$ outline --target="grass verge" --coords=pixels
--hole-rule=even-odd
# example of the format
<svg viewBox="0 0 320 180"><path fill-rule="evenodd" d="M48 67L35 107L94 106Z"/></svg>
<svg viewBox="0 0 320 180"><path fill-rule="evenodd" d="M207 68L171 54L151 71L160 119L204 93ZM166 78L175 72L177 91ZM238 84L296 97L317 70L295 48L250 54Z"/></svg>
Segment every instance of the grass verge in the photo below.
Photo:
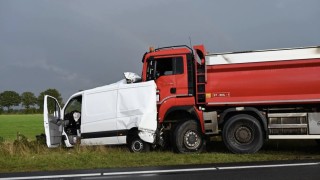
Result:
<svg viewBox="0 0 320 180"><path fill-rule="evenodd" d="M36 142L16 141L14 143L6 142L0 143L0 172L19 172L42 171L62 170L81 169L111 168L130 167L163 166L171 165L204 164L219 163L242 162L272 161L279 160L320 159L320 153L318 153L318 146L313 144L301 146L289 141L289 146L275 143L267 143L262 150L255 154L246 154L242 155L229 153L225 148L221 142L209 143L207 152L199 154L176 154L169 151L155 151L147 153L131 153L124 147L90 146L78 146L74 148L65 148L49 149L44 145Z"/></svg>

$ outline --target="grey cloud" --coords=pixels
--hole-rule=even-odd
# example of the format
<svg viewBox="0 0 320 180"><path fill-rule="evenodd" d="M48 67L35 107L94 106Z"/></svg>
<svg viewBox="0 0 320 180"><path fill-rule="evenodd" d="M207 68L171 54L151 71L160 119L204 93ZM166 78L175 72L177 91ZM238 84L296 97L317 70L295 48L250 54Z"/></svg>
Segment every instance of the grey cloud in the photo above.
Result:
<svg viewBox="0 0 320 180"><path fill-rule="evenodd" d="M260 49L320 45L320 26L318 22L320 2L316 0L303 1L299 0L271 0L221 1L201 0L197 1L187 0L161 1L138 0L134 1L128 0L79 0L75 1L69 0L0 0L0 92L8 89L20 92L27 91L40 92L48 88L56 88L62 92L65 101L73 92L115 82L122 78L122 73L126 71L141 73L141 58L150 45L157 47L162 46L185 44L189 45L189 36L192 40L192 44L204 44L209 52L238 51Z"/></svg>

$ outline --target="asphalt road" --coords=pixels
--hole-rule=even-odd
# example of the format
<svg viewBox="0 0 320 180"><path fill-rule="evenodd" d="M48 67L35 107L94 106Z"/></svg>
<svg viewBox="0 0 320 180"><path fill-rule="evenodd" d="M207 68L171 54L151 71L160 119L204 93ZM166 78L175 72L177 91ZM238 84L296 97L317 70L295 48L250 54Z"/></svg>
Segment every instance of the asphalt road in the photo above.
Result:
<svg viewBox="0 0 320 180"><path fill-rule="evenodd" d="M293 180L301 180L305 179L312 180L320 180L320 161L316 161L287 161L275 162L253 163L223 164L201 165L183 166L161 167L130 168L110 169L86 170L65 171L47 172L19 173L14 173L0 174L0 180L5 179L84 179L88 180L103 179L126 179L128 180L143 179L159 180L157 179L174 180L182 179L185 180L198 180L202 179L209 180L213 179L216 180L222 179L226 180L230 179L245 180L257 179L262 180L284 180L288 179Z"/></svg>

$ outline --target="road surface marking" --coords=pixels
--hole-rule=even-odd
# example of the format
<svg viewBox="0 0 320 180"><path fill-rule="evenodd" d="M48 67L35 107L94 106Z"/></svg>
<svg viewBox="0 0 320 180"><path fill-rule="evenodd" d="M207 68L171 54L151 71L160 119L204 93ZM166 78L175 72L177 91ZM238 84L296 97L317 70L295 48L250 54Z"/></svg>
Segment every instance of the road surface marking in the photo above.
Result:
<svg viewBox="0 0 320 180"><path fill-rule="evenodd" d="M260 168L264 168L281 167L287 167L302 166L306 166L319 165L319 163L298 163L294 164L283 164L267 165L258 165L246 166L242 166L226 167L217 167L218 170L224 170L241 169L247 169Z"/></svg>
<svg viewBox="0 0 320 180"><path fill-rule="evenodd" d="M163 170L159 170L141 171L137 171L121 172L117 172L103 173L103 176L107 176L122 175L129 175L144 174L148 174L165 173L169 173L182 172L199 171L206 171L219 170L215 167L210 167L208 168L197 168L181 169Z"/></svg>

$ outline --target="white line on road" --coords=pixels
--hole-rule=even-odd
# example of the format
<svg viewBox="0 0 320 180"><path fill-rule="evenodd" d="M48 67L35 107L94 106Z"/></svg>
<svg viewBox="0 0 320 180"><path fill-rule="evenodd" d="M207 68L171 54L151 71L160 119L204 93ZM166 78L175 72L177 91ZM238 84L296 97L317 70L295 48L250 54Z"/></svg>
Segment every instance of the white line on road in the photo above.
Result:
<svg viewBox="0 0 320 180"><path fill-rule="evenodd" d="M319 163L298 163L294 164L283 164L267 165L260 165L246 166L242 166L226 167L217 167L218 170L224 170L241 169L246 169L261 168L265 168L282 167L287 167L302 166L306 166L319 165Z"/></svg>
<svg viewBox="0 0 320 180"><path fill-rule="evenodd" d="M165 173L169 173L182 172L199 171L208 171L217 170L217 168L215 167L210 167L208 168L197 168L181 169L164 170L157 170L143 171L139 171L123 172L117 172L103 173L104 176L123 175L131 175L144 174L148 174Z"/></svg>

